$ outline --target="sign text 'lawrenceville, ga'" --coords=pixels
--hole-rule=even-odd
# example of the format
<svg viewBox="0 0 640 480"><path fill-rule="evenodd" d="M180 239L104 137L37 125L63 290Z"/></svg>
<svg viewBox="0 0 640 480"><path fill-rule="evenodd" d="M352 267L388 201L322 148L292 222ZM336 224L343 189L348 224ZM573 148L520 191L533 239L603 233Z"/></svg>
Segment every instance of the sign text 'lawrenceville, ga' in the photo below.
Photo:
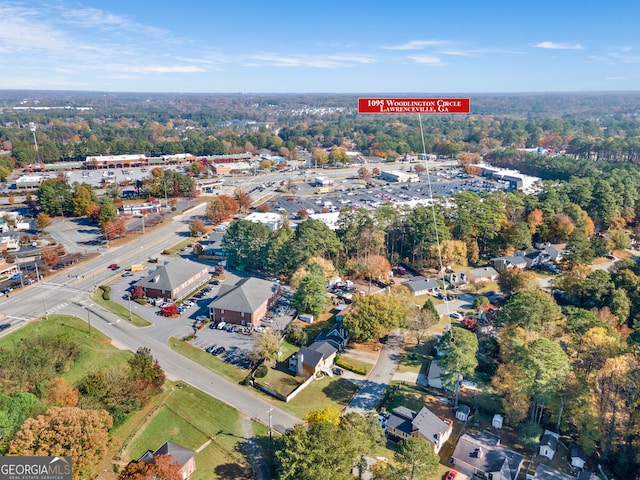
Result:
<svg viewBox="0 0 640 480"><path fill-rule="evenodd" d="M470 113L470 100L467 98L358 98L358 109L359 113L407 114L414 113L436 114L465 113Z"/></svg>

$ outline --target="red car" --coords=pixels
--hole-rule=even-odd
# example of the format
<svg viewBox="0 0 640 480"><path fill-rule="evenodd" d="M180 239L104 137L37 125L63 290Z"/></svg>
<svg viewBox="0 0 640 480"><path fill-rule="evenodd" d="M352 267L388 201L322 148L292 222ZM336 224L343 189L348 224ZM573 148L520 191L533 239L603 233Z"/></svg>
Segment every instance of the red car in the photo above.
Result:
<svg viewBox="0 0 640 480"><path fill-rule="evenodd" d="M457 471L453 470L450 470L447 474L445 478L445 480L455 480L455 479L457 476Z"/></svg>
<svg viewBox="0 0 640 480"><path fill-rule="evenodd" d="M110 269L115 270L119 268L119 265L114 263L115 264L111 264L107 267Z"/></svg>

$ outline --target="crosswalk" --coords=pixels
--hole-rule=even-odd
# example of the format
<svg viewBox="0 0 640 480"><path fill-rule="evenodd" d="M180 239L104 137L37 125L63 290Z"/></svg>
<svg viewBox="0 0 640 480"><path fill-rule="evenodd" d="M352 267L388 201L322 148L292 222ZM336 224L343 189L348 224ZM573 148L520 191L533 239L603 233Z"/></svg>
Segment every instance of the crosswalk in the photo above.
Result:
<svg viewBox="0 0 640 480"><path fill-rule="evenodd" d="M48 282L41 282L34 285L37 288L42 288L52 290L60 290L70 292L86 293L90 290L69 286L64 284L60 284Z"/></svg>

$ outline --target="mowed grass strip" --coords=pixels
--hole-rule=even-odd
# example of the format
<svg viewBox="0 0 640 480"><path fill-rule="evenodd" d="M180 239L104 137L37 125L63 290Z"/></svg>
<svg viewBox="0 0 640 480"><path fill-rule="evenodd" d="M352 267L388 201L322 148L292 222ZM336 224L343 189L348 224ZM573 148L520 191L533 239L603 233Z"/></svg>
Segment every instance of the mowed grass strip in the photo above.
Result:
<svg viewBox="0 0 640 480"><path fill-rule="evenodd" d="M203 350L175 337L168 338L168 344L171 349L194 361L225 378L236 383L241 382L249 372L238 368L225 362L219 358L208 353Z"/></svg>
<svg viewBox="0 0 640 480"><path fill-rule="evenodd" d="M357 387L351 382L338 376L330 377L326 376L318 380L314 380L289 402L287 403L277 401L278 407L302 419L312 410L324 408L329 405L340 411L347 405L357 390Z"/></svg>
<svg viewBox="0 0 640 480"><path fill-rule="evenodd" d="M133 325L137 327L145 327L153 324L134 312L131 315L131 322L129 322L129 309L111 300L104 300L102 297L102 289L98 289L89 296L95 302Z"/></svg>

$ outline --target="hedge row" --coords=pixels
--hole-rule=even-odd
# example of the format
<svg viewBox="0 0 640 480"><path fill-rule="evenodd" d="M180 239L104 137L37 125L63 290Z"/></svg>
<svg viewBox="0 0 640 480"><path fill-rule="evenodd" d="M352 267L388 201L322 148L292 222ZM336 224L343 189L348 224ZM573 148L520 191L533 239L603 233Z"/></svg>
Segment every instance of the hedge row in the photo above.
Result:
<svg viewBox="0 0 640 480"><path fill-rule="evenodd" d="M356 367L351 364L347 361L338 356L336 356L334 363L337 366L361 375L368 375L368 370L363 368Z"/></svg>

